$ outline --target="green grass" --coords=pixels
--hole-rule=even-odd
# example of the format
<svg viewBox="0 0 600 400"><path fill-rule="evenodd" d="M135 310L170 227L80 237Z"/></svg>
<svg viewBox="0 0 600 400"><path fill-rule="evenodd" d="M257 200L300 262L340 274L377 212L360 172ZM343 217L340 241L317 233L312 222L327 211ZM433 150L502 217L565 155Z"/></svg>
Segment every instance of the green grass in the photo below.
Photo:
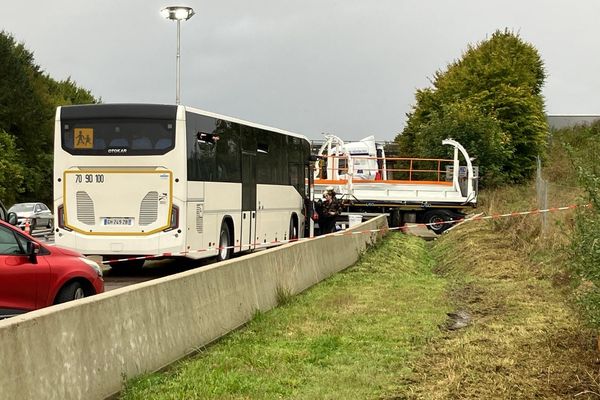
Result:
<svg viewBox="0 0 600 400"><path fill-rule="evenodd" d="M450 310L445 297L446 289L445 281L431 272L434 266L425 242L418 238L392 233L380 244L368 251L356 265L301 294L290 299L285 293L281 294L281 306L267 313L258 313L247 326L227 336L194 357L178 363L164 372L145 375L128 383L122 395L123 399L347 399L388 398L399 392L402 380L413 374L410 365L419 357L427 344L441 334L439 327L446 319L445 313Z"/></svg>

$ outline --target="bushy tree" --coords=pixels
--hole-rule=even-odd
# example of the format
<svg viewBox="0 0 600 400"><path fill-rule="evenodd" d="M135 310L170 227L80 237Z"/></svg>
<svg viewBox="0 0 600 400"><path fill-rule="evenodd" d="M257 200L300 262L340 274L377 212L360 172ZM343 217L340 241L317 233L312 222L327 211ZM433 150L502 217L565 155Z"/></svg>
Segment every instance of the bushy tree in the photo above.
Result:
<svg viewBox="0 0 600 400"><path fill-rule="evenodd" d="M0 127L6 144L6 135L12 137L18 158L12 158L12 162L17 163L20 170L22 179L12 182L18 185L10 189L0 180L5 192L4 197L5 202L35 200L50 203L53 198L52 193L53 127L56 106L67 104L93 103L98 102L89 91L80 88L69 79L62 81L56 81L43 72L34 62L33 54L25 48L24 44L17 43L11 35L5 32L0 32L0 104ZM4 159L4 155L0 155Z"/></svg>
<svg viewBox="0 0 600 400"><path fill-rule="evenodd" d="M416 156L446 157L448 152L441 147L441 139L451 137L462 143L470 153L476 156L483 175L482 184L494 185L509 182L521 182L530 177L535 169L536 156L544 156L548 129L541 92L545 77L543 63L536 49L511 31L496 31L491 37L475 46L469 46L461 59L448 65L447 70L435 72L431 88L419 89L416 94L416 104L408 115L406 128L396 139L404 154Z"/></svg>
<svg viewBox="0 0 600 400"><path fill-rule="evenodd" d="M18 194L22 189L22 183L24 178L23 173L24 168L20 160L20 156L16 146L14 137L0 129L0 199L3 199L7 204L11 204L15 202Z"/></svg>

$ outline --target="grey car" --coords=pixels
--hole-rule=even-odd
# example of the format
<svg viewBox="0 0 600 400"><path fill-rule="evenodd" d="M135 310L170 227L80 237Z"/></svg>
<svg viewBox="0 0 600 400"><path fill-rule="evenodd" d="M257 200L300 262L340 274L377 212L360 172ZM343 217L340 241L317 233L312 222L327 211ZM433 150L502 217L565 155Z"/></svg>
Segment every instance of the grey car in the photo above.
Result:
<svg viewBox="0 0 600 400"><path fill-rule="evenodd" d="M22 229L25 229L27 221L29 220L30 227L30 231L42 229L52 229L54 225L54 221L52 212L44 203L36 202L32 202L28 203L18 203L13 205L7 212L16 212L18 220L16 225Z"/></svg>

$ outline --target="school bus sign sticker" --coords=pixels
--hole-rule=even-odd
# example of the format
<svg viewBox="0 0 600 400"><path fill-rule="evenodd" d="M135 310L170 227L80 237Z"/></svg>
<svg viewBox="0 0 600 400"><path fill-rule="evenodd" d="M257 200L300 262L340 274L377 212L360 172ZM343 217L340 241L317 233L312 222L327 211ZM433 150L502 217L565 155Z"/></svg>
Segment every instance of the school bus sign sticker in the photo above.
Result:
<svg viewBox="0 0 600 400"><path fill-rule="evenodd" d="M74 149L93 149L93 128L76 128L74 138Z"/></svg>

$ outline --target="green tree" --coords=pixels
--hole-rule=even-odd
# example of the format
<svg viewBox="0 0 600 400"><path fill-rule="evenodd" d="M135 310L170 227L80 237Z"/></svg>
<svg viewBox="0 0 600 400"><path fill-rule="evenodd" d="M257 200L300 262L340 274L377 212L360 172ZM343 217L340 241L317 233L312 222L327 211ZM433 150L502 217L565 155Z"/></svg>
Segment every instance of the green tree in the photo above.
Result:
<svg viewBox="0 0 600 400"><path fill-rule="evenodd" d="M0 186L0 198L9 205L15 202L18 193L23 191L22 185L24 177L23 173L24 169L20 159L20 155L16 147L15 140L13 136L0 129L0 182L3 182Z"/></svg>
<svg viewBox="0 0 600 400"><path fill-rule="evenodd" d="M461 59L450 64L445 72L439 71L435 73L431 88L419 89L416 94L416 104L408 115L407 127L396 138L404 154L416 156L427 156L444 157L448 155L441 145L441 139L451 137L461 142L471 154L475 155L483 173L482 184L495 185L510 182L521 182L531 177L535 168L536 156L545 156L545 147L548 131L541 92L545 77L543 62L535 48L521 39L518 35L508 31L496 31L491 37L475 46L469 46Z"/></svg>
<svg viewBox="0 0 600 400"><path fill-rule="evenodd" d="M56 81L43 72L39 66L35 64L33 54L6 32L2 31L0 35L0 104L0 131L7 133L13 138L22 168L23 182L19 184L16 201L36 200L51 203L52 199L53 148L54 120L56 107L65 104L98 103L89 91L79 88L72 80Z"/></svg>

